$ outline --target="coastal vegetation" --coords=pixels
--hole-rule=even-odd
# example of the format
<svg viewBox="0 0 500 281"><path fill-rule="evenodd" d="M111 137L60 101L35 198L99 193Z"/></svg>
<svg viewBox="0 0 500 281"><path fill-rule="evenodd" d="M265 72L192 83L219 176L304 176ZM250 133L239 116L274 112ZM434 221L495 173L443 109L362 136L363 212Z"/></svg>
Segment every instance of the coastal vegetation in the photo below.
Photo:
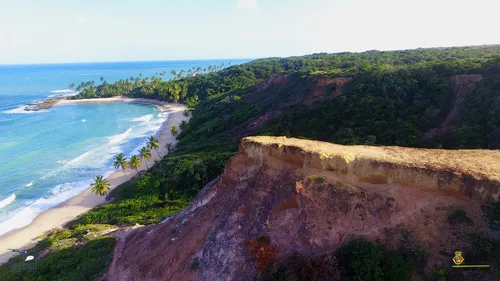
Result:
<svg viewBox="0 0 500 281"><path fill-rule="evenodd" d="M159 157L161 157L157 149L159 148L159 141L155 136L151 136L148 138L147 147L150 149L155 149Z"/></svg>
<svg viewBox="0 0 500 281"><path fill-rule="evenodd" d="M126 157L125 157L123 153L119 153L121 154L116 155L114 159L113 165L115 169L117 169L121 168L123 171L124 177L126 177L125 171L128 166L128 162Z"/></svg>
<svg viewBox="0 0 500 281"><path fill-rule="evenodd" d="M144 147L139 150L139 157L143 160L145 164L147 169L149 170L149 166L147 164L147 160L151 159L152 157L150 150L145 147Z"/></svg>
<svg viewBox="0 0 500 281"><path fill-rule="evenodd" d="M130 158L129 165L131 169L135 169L137 171L137 175L139 172L138 168L139 168L141 164L141 158L136 155L134 155Z"/></svg>
<svg viewBox="0 0 500 281"><path fill-rule="evenodd" d="M186 103L192 111L192 119L179 132L170 131L179 140L177 145L168 147L169 154L149 169L144 176L132 179L111 191L107 196L114 199L111 203L97 207L69 224L64 235L54 233L46 238L68 243L67 251L84 251L79 257L68 256L64 262L69 265L63 277L58 270L45 266L42 279L24 279L22 274L10 267L20 260L13 259L8 265L0 267L0 280L93 280L86 278L103 271L103 267L76 268L81 264L86 264L96 258L85 247L95 247L90 238L84 243L70 243L78 233L90 233L93 227L123 227L157 223L186 206L206 184L220 175L228 159L237 151L239 138L249 135L280 135L349 144L392 145L439 148L500 148L500 79L500 47L496 46L426 49L384 52L374 51L360 53L316 54L300 57L259 59L248 63L194 76L174 75L175 79L166 82L158 77L147 78L137 77L110 83L86 82L75 87L80 93L73 99L107 97L120 95ZM403 249L393 251L367 241L356 241L346 245L337 257L351 280L408 280L419 263L407 255ZM485 77L463 99L461 106L454 109L457 102L452 76L478 74ZM290 279L294 264L283 262L265 272L264 280L309 280L304 278ZM32 252L37 255L46 250L50 252L40 261L45 263L62 254L62 250L42 240ZM113 160L115 168L124 170L130 165L122 153ZM113 248L106 246L99 254L104 267ZM150 137L147 147L158 151L159 143ZM299 264L308 264L308 259L294 259ZM500 258L493 253L490 257L491 264ZM81 275L83 279L69 279L65 276ZM341 84L337 78L348 78L349 83ZM475 237L480 245L491 245ZM369 266L361 268L360 261L366 261ZM104 235L97 239L115 241ZM378 268L386 268L382 274Z"/></svg>
<svg viewBox="0 0 500 281"><path fill-rule="evenodd" d="M102 175L100 175L95 177L94 182L91 186L91 190L95 193L102 196L107 194L107 193L110 189L110 184L106 181L108 180L104 179Z"/></svg>
<svg viewBox="0 0 500 281"><path fill-rule="evenodd" d="M171 130L171 134L174 136L177 136L179 132L178 131L178 130L176 126L172 126Z"/></svg>

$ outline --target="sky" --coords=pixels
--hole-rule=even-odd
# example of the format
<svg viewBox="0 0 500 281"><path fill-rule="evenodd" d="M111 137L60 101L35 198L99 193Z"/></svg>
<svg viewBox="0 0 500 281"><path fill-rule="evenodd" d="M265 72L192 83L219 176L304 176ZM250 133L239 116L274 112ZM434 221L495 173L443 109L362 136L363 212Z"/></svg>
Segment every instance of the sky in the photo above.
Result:
<svg viewBox="0 0 500 281"><path fill-rule="evenodd" d="M0 0L0 64L58 63L77 62L134 61L279 57L325 52L409 49L423 47L443 47L500 43L497 20L500 1L496 0L263 0L50 0Z"/></svg>

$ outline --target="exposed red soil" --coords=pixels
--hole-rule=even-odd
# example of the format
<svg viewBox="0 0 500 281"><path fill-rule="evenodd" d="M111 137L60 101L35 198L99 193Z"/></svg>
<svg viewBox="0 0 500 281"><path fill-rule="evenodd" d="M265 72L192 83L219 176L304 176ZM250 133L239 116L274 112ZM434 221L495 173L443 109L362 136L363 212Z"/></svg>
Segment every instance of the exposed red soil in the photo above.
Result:
<svg viewBox="0 0 500 281"><path fill-rule="evenodd" d="M406 230L412 233L412 242L423 246L429 254L429 267L449 264L451 257L446 254L471 244L466 235L471 232L484 232L486 226L482 218L481 204L498 199L500 192L500 151L472 150L432 150L395 147L345 146L304 140L267 137L252 137L242 140L239 153L229 161L223 174L204 188L190 206L163 223L132 231L122 243L118 243L113 262L107 277L109 281L120 280L233 280L249 281L275 261L297 252L309 256L320 255L334 250L352 238L363 236L371 240L379 239L395 247L400 244L402 233ZM448 215L459 207L464 209L474 224L449 225Z"/></svg>

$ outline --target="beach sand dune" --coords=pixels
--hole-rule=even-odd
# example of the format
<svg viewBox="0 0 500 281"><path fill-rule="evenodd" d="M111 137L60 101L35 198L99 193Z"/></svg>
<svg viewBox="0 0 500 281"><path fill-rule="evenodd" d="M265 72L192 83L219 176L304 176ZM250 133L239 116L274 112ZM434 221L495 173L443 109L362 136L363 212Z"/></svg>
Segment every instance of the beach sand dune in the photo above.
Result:
<svg viewBox="0 0 500 281"><path fill-rule="evenodd" d="M7 262L10 258L16 255L8 250L10 248L16 248L27 249L35 245L38 237L54 228L62 226L82 214L99 205L106 203L105 197L92 193L89 187L75 197L71 198L55 207L45 211L35 218L31 224L25 227L8 232L0 237L0 264ZM181 104L169 103L164 103L159 101L146 99L134 99L119 97L114 98L84 100L63 100L59 101L58 105L67 105L79 103L120 102L137 102L154 104L164 111L168 112L169 116L158 133L158 138L160 145L158 152L163 157L167 152L166 143L176 143L175 137L172 136L170 132L172 126L178 127L181 122L190 118L183 115L186 106ZM112 189L125 182L135 175L136 171L127 169L124 176L123 170L119 170L110 175L107 179L110 184ZM152 158L146 163L150 168L159 158L155 150L151 152ZM140 170L146 170L146 164L142 163Z"/></svg>

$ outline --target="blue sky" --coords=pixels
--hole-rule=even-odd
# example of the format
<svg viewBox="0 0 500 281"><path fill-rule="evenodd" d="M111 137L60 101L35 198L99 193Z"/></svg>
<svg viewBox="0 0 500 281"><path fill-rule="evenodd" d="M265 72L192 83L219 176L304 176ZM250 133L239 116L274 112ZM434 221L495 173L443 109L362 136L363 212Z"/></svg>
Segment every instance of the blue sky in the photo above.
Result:
<svg viewBox="0 0 500 281"><path fill-rule="evenodd" d="M25 63L163 60L225 58L256 58L260 57L302 55L318 52L362 51L373 49L386 50L428 47L491 44L500 43L500 34L497 30L497 14L500 7L497 0L476 0L472 1L452 0L259 0L55 0L0 0L0 64Z"/></svg>

